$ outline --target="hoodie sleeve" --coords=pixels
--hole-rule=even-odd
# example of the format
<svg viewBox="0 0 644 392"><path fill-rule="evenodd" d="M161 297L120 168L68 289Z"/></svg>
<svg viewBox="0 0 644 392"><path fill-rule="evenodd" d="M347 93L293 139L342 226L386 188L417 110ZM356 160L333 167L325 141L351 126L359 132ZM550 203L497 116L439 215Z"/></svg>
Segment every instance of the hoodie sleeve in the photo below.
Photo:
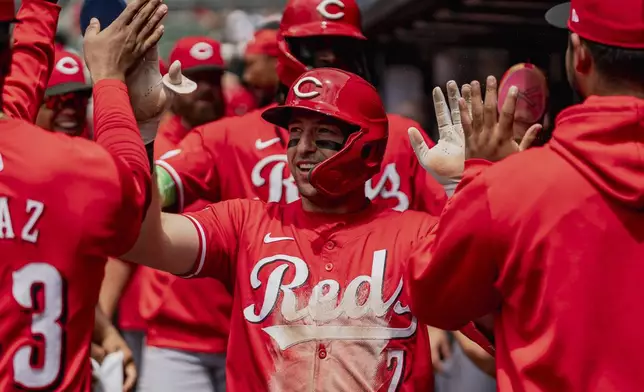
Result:
<svg viewBox="0 0 644 392"><path fill-rule="evenodd" d="M21 22L16 24L13 36L12 60L10 73L5 80L2 98L3 102L3 111L10 117L23 120L31 123L35 122L53 66L54 58L54 39L61 7L55 4L44 0L24 0L16 18Z"/></svg>
<svg viewBox="0 0 644 392"><path fill-rule="evenodd" d="M498 271L497 260L502 260L503 256L498 240L495 224L491 218L485 175L470 171L464 177L469 179L460 184L455 194L448 203L435 230L435 236L418 247L410 259L408 274L408 282L413 310L419 321L442 329L453 330L462 328L469 322L494 311L500 304L500 297L495 287ZM473 179L469 180L470 175L476 175Z"/></svg>
<svg viewBox="0 0 644 392"><path fill-rule="evenodd" d="M164 155L170 151L175 150L188 133L190 129L183 126L180 117L175 115L169 115L160 124L154 143L154 160L163 159Z"/></svg>

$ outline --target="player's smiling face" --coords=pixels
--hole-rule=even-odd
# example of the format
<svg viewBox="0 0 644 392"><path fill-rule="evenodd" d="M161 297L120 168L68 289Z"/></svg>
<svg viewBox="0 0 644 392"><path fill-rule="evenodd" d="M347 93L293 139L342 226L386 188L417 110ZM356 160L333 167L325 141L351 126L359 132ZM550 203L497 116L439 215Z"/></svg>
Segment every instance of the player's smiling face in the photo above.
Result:
<svg viewBox="0 0 644 392"><path fill-rule="evenodd" d="M302 112L294 114L289 125L289 141L287 153L290 169L301 196L308 198L316 196L317 191L309 182L309 175L312 169L318 164L334 155L342 148L346 138L340 124L335 120L327 116L311 112Z"/></svg>

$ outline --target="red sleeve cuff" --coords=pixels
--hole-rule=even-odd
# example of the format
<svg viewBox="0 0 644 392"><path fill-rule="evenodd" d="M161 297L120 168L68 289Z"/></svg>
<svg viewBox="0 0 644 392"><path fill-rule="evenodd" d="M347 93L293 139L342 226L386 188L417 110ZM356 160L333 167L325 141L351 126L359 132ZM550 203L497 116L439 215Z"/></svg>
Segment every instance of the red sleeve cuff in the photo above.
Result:
<svg viewBox="0 0 644 392"><path fill-rule="evenodd" d="M123 91L127 93L127 88L126 84L122 80L116 79L102 79L93 86L93 88L95 91L104 87L114 87L122 89Z"/></svg>

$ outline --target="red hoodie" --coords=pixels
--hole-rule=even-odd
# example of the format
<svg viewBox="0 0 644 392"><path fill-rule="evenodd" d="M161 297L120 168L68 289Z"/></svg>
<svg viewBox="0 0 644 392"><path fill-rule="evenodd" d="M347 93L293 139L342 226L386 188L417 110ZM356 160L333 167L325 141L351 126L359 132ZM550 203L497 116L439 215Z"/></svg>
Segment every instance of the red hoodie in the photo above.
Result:
<svg viewBox="0 0 644 392"><path fill-rule="evenodd" d="M468 321L492 312L496 315L495 331L498 387L500 391L624 392L641 391L644 387L641 356L644 351L644 279L644 110L644 100L627 97L591 97L583 104L566 109L559 117L551 144L515 155L482 171L466 185L462 185L441 216L439 227L410 261L408 287L412 295L412 310L421 321L444 329L458 329Z"/></svg>

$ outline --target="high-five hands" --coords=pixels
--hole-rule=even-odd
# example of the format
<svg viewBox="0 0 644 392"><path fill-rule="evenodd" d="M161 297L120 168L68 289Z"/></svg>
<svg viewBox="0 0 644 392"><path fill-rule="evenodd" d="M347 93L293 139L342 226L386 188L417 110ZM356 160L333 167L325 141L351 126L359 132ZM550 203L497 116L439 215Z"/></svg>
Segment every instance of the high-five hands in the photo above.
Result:
<svg viewBox="0 0 644 392"><path fill-rule="evenodd" d="M518 90L516 86L512 86L504 103L500 115L497 109L497 80L492 76L488 76L486 83L485 101L483 101L480 83L474 80L470 86L464 85L464 94L471 95L471 103L461 98L458 102L462 121L462 125L465 136L465 159L479 158L494 162L501 160L512 154L529 148L542 126L537 124L529 128L520 144L513 139L513 130L514 118L518 96ZM466 110L471 104L471 114Z"/></svg>
<svg viewBox="0 0 644 392"><path fill-rule="evenodd" d="M167 5L161 4L161 0L133 0L110 26L101 31L100 23L97 18L92 19L86 31L83 44L85 59L94 83L104 79L114 79L125 80L125 75L149 50L155 46L163 34L164 28L160 23L167 12Z"/></svg>
<svg viewBox="0 0 644 392"><path fill-rule="evenodd" d="M175 94L189 94L195 91L197 87L196 83L184 76L181 71L181 63L177 60L170 66L168 74L162 76L160 72L158 49L155 44L145 55L126 78L130 100L144 143L148 144L154 140L162 114L168 109Z"/></svg>
<svg viewBox="0 0 644 392"><path fill-rule="evenodd" d="M458 183L463 172L465 159L479 158L495 162L515 153L529 148L542 126L537 123L529 128L521 142L517 144L513 138L514 117L519 90L513 86L510 90L499 115L497 109L497 83L495 78L491 76L487 79L484 103L480 83L476 81L463 85L461 94L454 80L447 83L448 105L441 89L437 86L433 92L433 98L439 130L439 141L431 150L424 141L418 129L412 127L408 130L411 143L420 164L443 185L449 194Z"/></svg>
<svg viewBox="0 0 644 392"><path fill-rule="evenodd" d="M418 129L411 127L408 131L412 147L421 165L444 186L448 194L455 188L463 172L464 164L464 135L458 102L461 97L457 84L453 81L448 81L447 87L449 106L440 87L436 87L433 91L433 99L439 130L439 141L431 150L425 142ZM464 85L463 96L466 101L470 100L471 89L466 89Z"/></svg>

